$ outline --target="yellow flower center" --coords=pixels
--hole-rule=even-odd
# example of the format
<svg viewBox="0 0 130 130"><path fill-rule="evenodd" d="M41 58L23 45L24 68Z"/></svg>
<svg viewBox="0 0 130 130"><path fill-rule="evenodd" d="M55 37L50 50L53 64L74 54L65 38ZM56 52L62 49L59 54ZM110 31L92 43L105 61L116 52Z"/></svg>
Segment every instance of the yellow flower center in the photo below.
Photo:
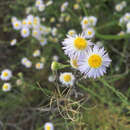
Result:
<svg viewBox="0 0 130 130"><path fill-rule="evenodd" d="M88 31L88 35L91 35L93 33L90 31Z"/></svg>
<svg viewBox="0 0 130 130"><path fill-rule="evenodd" d="M26 21L21 22L24 24L22 25L26 25Z"/></svg>
<svg viewBox="0 0 130 130"><path fill-rule="evenodd" d="M3 87L3 89L7 90L8 89L8 85L6 84L4 84Z"/></svg>
<svg viewBox="0 0 130 130"><path fill-rule="evenodd" d="M101 56L97 55L98 54L94 54L90 56L88 60L88 63L90 67L95 68L99 68L102 64L102 60Z"/></svg>
<svg viewBox="0 0 130 130"><path fill-rule="evenodd" d="M40 68L41 64L39 63L35 65L37 66L35 67Z"/></svg>
<svg viewBox="0 0 130 130"><path fill-rule="evenodd" d="M71 75L67 74L65 75L64 76L64 81L66 82L70 82L71 80Z"/></svg>
<svg viewBox="0 0 130 130"><path fill-rule="evenodd" d="M8 73L7 72L3 72L3 76L6 77L8 76Z"/></svg>
<svg viewBox="0 0 130 130"><path fill-rule="evenodd" d="M84 50L87 46L87 42L84 38L78 37L74 40L74 45L76 48L76 49L80 50Z"/></svg>
<svg viewBox="0 0 130 130"><path fill-rule="evenodd" d="M72 61L72 65L76 68L78 68L77 59L73 59Z"/></svg>
<svg viewBox="0 0 130 130"><path fill-rule="evenodd" d="M26 34L28 32L25 30L23 30L23 33Z"/></svg>
<svg viewBox="0 0 130 130"><path fill-rule="evenodd" d="M90 19L90 23L92 24L93 23L93 19Z"/></svg>
<svg viewBox="0 0 130 130"><path fill-rule="evenodd" d="M46 130L51 130L51 128L52 127L48 126L47 125Z"/></svg>
<svg viewBox="0 0 130 130"><path fill-rule="evenodd" d="M32 24L31 21L28 21L28 24L31 25Z"/></svg>
<svg viewBox="0 0 130 130"><path fill-rule="evenodd" d="M35 31L33 33L35 36L39 33Z"/></svg>
<svg viewBox="0 0 130 130"><path fill-rule="evenodd" d="M84 20L84 24L88 24L88 20Z"/></svg>
<svg viewBox="0 0 130 130"><path fill-rule="evenodd" d="M20 25L17 23L14 25L17 27Z"/></svg>

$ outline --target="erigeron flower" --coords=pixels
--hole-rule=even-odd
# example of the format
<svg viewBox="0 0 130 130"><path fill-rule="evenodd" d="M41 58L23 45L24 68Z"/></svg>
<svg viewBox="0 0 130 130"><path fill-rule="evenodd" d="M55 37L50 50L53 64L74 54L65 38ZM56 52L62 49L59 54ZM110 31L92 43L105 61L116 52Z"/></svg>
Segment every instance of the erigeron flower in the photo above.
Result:
<svg viewBox="0 0 130 130"><path fill-rule="evenodd" d="M33 63L29 60L27 60L24 65L26 68L31 68L32 64Z"/></svg>
<svg viewBox="0 0 130 130"><path fill-rule="evenodd" d="M1 73L0 78L1 76L1 80L6 80L4 81L10 80L10 79L12 76L12 71L8 69L4 69Z"/></svg>
<svg viewBox="0 0 130 130"><path fill-rule="evenodd" d="M91 47L88 51L86 55L79 57L79 59L78 63L80 72L84 74L86 78L87 77L91 78L96 78L104 75L105 72L106 74L106 68L109 67L109 66L111 62L111 60L106 52L103 47L101 48L99 48L99 47L95 45L92 50L92 48Z"/></svg>
<svg viewBox="0 0 130 130"><path fill-rule="evenodd" d="M43 37L40 39L39 38L40 44L41 46L45 46L47 43L47 39Z"/></svg>
<svg viewBox="0 0 130 130"><path fill-rule="evenodd" d="M122 10L124 6L123 5L119 3L119 5L118 3L115 7L115 10L119 12L122 11Z"/></svg>
<svg viewBox="0 0 130 130"><path fill-rule="evenodd" d="M54 82L56 78L54 75L50 75L48 78L49 83L50 82Z"/></svg>
<svg viewBox="0 0 130 130"><path fill-rule="evenodd" d="M23 19L22 22L22 28L23 28L26 27L24 28L28 27L28 26L27 22L28 23L27 19Z"/></svg>
<svg viewBox="0 0 130 130"><path fill-rule="evenodd" d="M88 17L90 26L96 26L97 20L98 19L94 16L90 16Z"/></svg>
<svg viewBox="0 0 130 130"><path fill-rule="evenodd" d="M130 13L128 11L124 16L124 20L125 22L129 22L130 20Z"/></svg>
<svg viewBox="0 0 130 130"><path fill-rule="evenodd" d="M40 33L39 29L33 29L32 32L32 36L36 38L37 39L39 39L41 37L41 33Z"/></svg>
<svg viewBox="0 0 130 130"><path fill-rule="evenodd" d="M36 0L35 5L37 7L38 7L43 4L43 0Z"/></svg>
<svg viewBox="0 0 130 130"><path fill-rule="evenodd" d="M21 22L18 20L14 21L12 24L14 29L16 30L20 30L22 26Z"/></svg>
<svg viewBox="0 0 130 130"><path fill-rule="evenodd" d="M36 28L40 26L40 18L37 16L33 18L33 27Z"/></svg>
<svg viewBox="0 0 130 130"><path fill-rule="evenodd" d="M68 35L72 37L76 35L76 31L73 29L72 29L68 31Z"/></svg>
<svg viewBox="0 0 130 130"><path fill-rule="evenodd" d="M40 50L36 50L33 52L33 56L36 57L40 56Z"/></svg>
<svg viewBox="0 0 130 130"><path fill-rule="evenodd" d="M35 68L41 70L39 69L43 69L44 65L43 63L39 62L35 64Z"/></svg>
<svg viewBox="0 0 130 130"><path fill-rule="evenodd" d="M40 6L39 4L38 10L41 12L45 10L45 6L46 5L42 4Z"/></svg>
<svg viewBox="0 0 130 130"><path fill-rule="evenodd" d="M65 85L70 85L71 87L74 83L75 78L73 74L69 72L63 72L65 73L61 73L59 79L61 83Z"/></svg>
<svg viewBox="0 0 130 130"><path fill-rule="evenodd" d="M95 34L95 30L92 28L87 28L84 33L85 33L85 38L89 39L93 38Z"/></svg>
<svg viewBox="0 0 130 130"><path fill-rule="evenodd" d="M82 22L81 20L82 29L86 29L89 25L90 26L89 20L88 17L83 17Z"/></svg>
<svg viewBox="0 0 130 130"><path fill-rule="evenodd" d="M74 59L79 57L80 55L84 55L89 48L92 44L93 43L88 40L86 40L84 35L82 34L80 35L76 35L72 37L68 35L67 36L66 40L65 38L64 41L62 43L64 47L63 47L65 54L72 58L74 58Z"/></svg>
<svg viewBox="0 0 130 130"><path fill-rule="evenodd" d="M67 1L65 2L61 5L61 12L64 12L66 9L69 3Z"/></svg>
<svg viewBox="0 0 130 130"><path fill-rule="evenodd" d="M21 60L21 64L25 65L23 64L25 64L25 61L26 63L28 59L25 57L24 56Z"/></svg>
<svg viewBox="0 0 130 130"><path fill-rule="evenodd" d="M34 19L33 15L28 15L27 18L27 27L31 28L33 23L33 17Z"/></svg>
<svg viewBox="0 0 130 130"><path fill-rule="evenodd" d="M30 35L30 31L29 28L25 27L21 29L21 36L24 38L28 37Z"/></svg>
<svg viewBox="0 0 130 130"><path fill-rule="evenodd" d="M12 39L14 40L11 40L10 45L12 46L16 45L17 40L16 39Z"/></svg>
<svg viewBox="0 0 130 130"><path fill-rule="evenodd" d="M2 90L5 92L7 92L11 90L11 84L9 83L4 83L2 87Z"/></svg>
<svg viewBox="0 0 130 130"><path fill-rule="evenodd" d="M45 122L44 129L45 130L54 130L54 127L52 123L48 122L46 124Z"/></svg>
<svg viewBox="0 0 130 130"><path fill-rule="evenodd" d="M24 56L21 60L21 64L25 66L26 68L30 68L32 66L32 62L25 57Z"/></svg>
<svg viewBox="0 0 130 130"><path fill-rule="evenodd" d="M71 65L74 69L78 69L78 59L76 58L74 59L70 59L70 63Z"/></svg>

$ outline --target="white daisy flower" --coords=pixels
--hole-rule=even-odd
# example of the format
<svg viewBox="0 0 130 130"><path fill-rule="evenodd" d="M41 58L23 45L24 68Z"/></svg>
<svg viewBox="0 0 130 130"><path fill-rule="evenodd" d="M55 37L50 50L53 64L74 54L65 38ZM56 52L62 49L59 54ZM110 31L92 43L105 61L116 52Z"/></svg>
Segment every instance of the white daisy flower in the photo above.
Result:
<svg viewBox="0 0 130 130"><path fill-rule="evenodd" d="M43 63L39 62L35 64L35 68L41 70L39 69L43 69L44 65Z"/></svg>
<svg viewBox="0 0 130 130"><path fill-rule="evenodd" d="M85 33L85 38L90 39L94 37L95 35L95 30L92 28L87 28L84 33Z"/></svg>
<svg viewBox="0 0 130 130"><path fill-rule="evenodd" d="M43 0L36 0L35 5L37 7L38 7L43 4Z"/></svg>
<svg viewBox="0 0 130 130"><path fill-rule="evenodd" d="M28 20L27 19L23 19L22 22L22 28L23 28L26 27L24 28L28 27Z"/></svg>
<svg viewBox="0 0 130 130"><path fill-rule="evenodd" d="M25 57L21 59L21 64L25 66L26 68L30 68L32 66L32 62Z"/></svg>
<svg viewBox="0 0 130 130"><path fill-rule="evenodd" d="M67 36L67 37L62 43L64 47L63 47L65 54L72 58L76 58L77 56L77 59L80 55L84 55L88 49L92 44L92 42L89 42L91 41L85 39L85 35L84 37L82 33L81 35L76 35L72 37L68 35Z"/></svg>
<svg viewBox="0 0 130 130"><path fill-rule="evenodd" d="M39 4L38 10L41 12L45 10L45 6L46 5L42 4L40 6Z"/></svg>
<svg viewBox="0 0 130 130"><path fill-rule="evenodd" d="M88 17L83 17L82 21L81 22L82 28L83 30L87 28L89 26L90 26L89 20Z"/></svg>
<svg viewBox="0 0 130 130"><path fill-rule="evenodd" d="M37 16L33 18L33 27L36 28L40 26L40 18Z"/></svg>
<svg viewBox="0 0 130 130"><path fill-rule="evenodd" d="M72 36L76 35L76 31L73 29L72 29L68 31L68 35Z"/></svg>
<svg viewBox="0 0 130 130"><path fill-rule="evenodd" d="M68 72L63 72L65 73L61 73L59 79L61 83L65 85L70 85L71 87L74 83L75 78L73 74Z"/></svg>
<svg viewBox="0 0 130 130"><path fill-rule="evenodd" d="M33 63L29 60L27 60L24 65L26 68L31 68L32 64Z"/></svg>
<svg viewBox="0 0 130 130"><path fill-rule="evenodd" d="M29 28L25 27L23 28L22 28L21 32L21 36L24 38L28 37L30 35L30 31Z"/></svg>
<svg viewBox="0 0 130 130"><path fill-rule="evenodd" d="M126 22L130 21L130 13L129 12L125 14L124 17L124 21Z"/></svg>
<svg viewBox="0 0 130 130"><path fill-rule="evenodd" d="M54 130L54 127L52 123L48 122L46 124L45 122L44 129L47 130Z"/></svg>
<svg viewBox="0 0 130 130"><path fill-rule="evenodd" d="M85 76L91 78L89 77L96 78L104 75L105 72L106 74L106 67L110 67L109 66L111 62L111 60L108 55L104 49L105 48L99 48L99 47L95 45L92 50L91 48L90 48L86 55L83 56L79 58L79 59L78 63L80 72L84 74Z"/></svg>
<svg viewBox="0 0 130 130"><path fill-rule="evenodd" d="M7 92L11 90L11 84L9 83L4 83L2 87L2 90L5 92Z"/></svg>
<svg viewBox="0 0 130 130"><path fill-rule="evenodd" d="M32 32L32 36L36 38L37 39L39 39L41 37L41 33L40 33L39 29L33 29Z"/></svg>
<svg viewBox="0 0 130 130"><path fill-rule="evenodd" d="M28 59L25 57L24 56L21 60L21 64L23 64L24 65L26 61L27 63Z"/></svg>
<svg viewBox="0 0 130 130"><path fill-rule="evenodd" d="M11 24L13 24L13 28L16 30L20 30L22 26L21 22L18 20L15 21Z"/></svg>
<svg viewBox="0 0 130 130"><path fill-rule="evenodd" d="M70 63L71 65L74 69L78 69L78 59L76 58L74 59L70 59Z"/></svg>
<svg viewBox="0 0 130 130"><path fill-rule="evenodd" d="M1 76L1 80L6 80L4 81L10 80L10 79L12 76L12 71L8 69L4 69L1 73L0 78Z"/></svg>
<svg viewBox="0 0 130 130"><path fill-rule="evenodd" d="M64 12L66 9L69 3L68 2L64 2L61 6L61 12Z"/></svg>
<svg viewBox="0 0 130 130"><path fill-rule="evenodd" d="M33 57L37 57L40 56L40 50L35 50L33 53Z"/></svg>
<svg viewBox="0 0 130 130"><path fill-rule="evenodd" d="M16 45L17 40L16 39L12 39L14 40L11 40L10 45L12 46Z"/></svg>
<svg viewBox="0 0 130 130"><path fill-rule="evenodd" d="M47 43L47 39L43 37L38 41L40 41L40 45L43 46L45 46Z"/></svg>
<svg viewBox="0 0 130 130"><path fill-rule="evenodd" d="M118 12L122 11L124 6L121 5L123 4L118 4L115 6L115 10Z"/></svg>
<svg viewBox="0 0 130 130"><path fill-rule="evenodd" d="M94 16L90 16L88 17L90 26L96 26L97 20L98 19Z"/></svg>

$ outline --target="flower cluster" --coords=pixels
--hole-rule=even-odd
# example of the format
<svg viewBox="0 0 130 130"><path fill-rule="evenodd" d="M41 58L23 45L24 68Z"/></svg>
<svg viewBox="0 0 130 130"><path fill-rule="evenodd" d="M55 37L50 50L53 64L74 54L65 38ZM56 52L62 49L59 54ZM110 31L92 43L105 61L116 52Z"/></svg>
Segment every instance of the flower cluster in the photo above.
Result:
<svg viewBox="0 0 130 130"><path fill-rule="evenodd" d="M64 52L70 59L70 63L73 68L80 71L85 77L92 78L96 78L102 76L106 73L106 68L110 66L111 60L108 55L108 54L104 48L105 47L101 47L91 41L90 38L92 38L94 34L95 33L93 28L96 24L97 20L97 18L93 16L89 16L91 17L84 17L81 23L83 31L82 34L77 35L75 31L72 31L71 35L67 35L67 36L62 43ZM75 78L73 74L68 72L64 72L66 73L61 73L59 80L65 85L73 85Z"/></svg>
<svg viewBox="0 0 130 130"><path fill-rule="evenodd" d="M12 71L9 69L6 69L2 70L2 71L0 76L1 80L5 81L9 81L12 77ZM2 87L2 90L5 92L7 92L11 90L11 84L7 82L5 82Z"/></svg>
<svg viewBox="0 0 130 130"><path fill-rule="evenodd" d="M122 17L121 17L119 21L119 25L125 27L126 29L126 33L130 33L130 12L125 13Z"/></svg>

